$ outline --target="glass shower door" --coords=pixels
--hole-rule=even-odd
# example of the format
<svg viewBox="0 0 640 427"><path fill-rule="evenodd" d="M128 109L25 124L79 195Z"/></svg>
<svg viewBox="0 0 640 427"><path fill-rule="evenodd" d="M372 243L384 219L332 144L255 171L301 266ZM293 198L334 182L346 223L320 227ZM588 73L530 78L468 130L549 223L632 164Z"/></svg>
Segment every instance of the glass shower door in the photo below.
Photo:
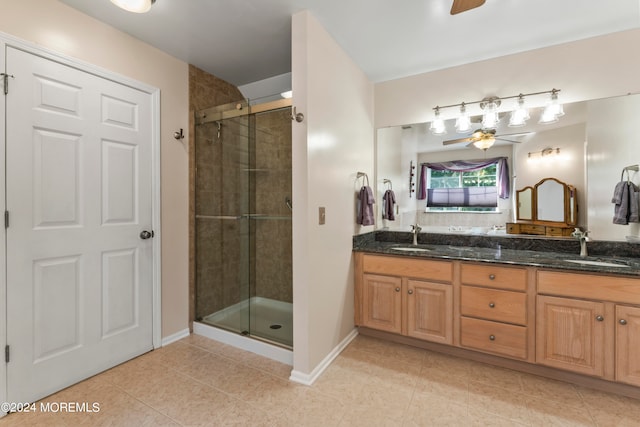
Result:
<svg viewBox="0 0 640 427"><path fill-rule="evenodd" d="M249 116L241 112L248 107L247 102L216 107L220 114L213 119L197 125L196 129L195 226L196 262L196 320L240 334L249 334L249 307L251 267L250 250L250 196L249 164L250 160L250 123Z"/></svg>

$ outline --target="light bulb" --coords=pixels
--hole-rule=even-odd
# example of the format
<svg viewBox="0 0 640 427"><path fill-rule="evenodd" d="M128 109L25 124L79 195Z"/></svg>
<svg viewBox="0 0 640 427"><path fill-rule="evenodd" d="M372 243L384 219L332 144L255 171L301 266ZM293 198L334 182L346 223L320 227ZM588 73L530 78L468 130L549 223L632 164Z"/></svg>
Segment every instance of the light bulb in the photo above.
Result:
<svg viewBox="0 0 640 427"><path fill-rule="evenodd" d="M440 118L440 112L439 107L435 107L435 118L431 123L430 127L430 131L435 135L441 135L446 133L446 127L442 118Z"/></svg>
<svg viewBox="0 0 640 427"><path fill-rule="evenodd" d="M455 125L457 133L464 133L468 132L471 128L471 121L469 116L467 112L466 113L466 108L463 102L460 109L460 114L457 119Z"/></svg>

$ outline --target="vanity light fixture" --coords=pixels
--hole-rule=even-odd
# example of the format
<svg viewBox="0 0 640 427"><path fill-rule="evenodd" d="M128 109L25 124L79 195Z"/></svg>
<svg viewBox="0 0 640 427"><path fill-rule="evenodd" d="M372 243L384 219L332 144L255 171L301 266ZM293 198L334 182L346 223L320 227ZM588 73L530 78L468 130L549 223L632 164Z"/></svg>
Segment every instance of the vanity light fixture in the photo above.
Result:
<svg viewBox="0 0 640 427"><path fill-rule="evenodd" d="M457 133L463 133L467 132L471 130L471 121L466 109L465 103L463 102L460 108L460 114L456 120L455 128Z"/></svg>
<svg viewBox="0 0 640 427"><path fill-rule="evenodd" d="M464 102L456 104L434 107L435 113L435 119L431 122L430 129L433 134L440 135L446 133L446 126L440 114L442 109L448 108L459 107L460 111L456 121L456 130L458 133L469 132L472 128L472 123L467 111L467 106L477 103L482 111L482 125L483 129L495 129L499 123L500 117L498 109L504 100L511 99L517 99L515 107L511 112L509 123L509 127L517 127L524 126L530 117L528 109L526 106L525 98L530 98L539 95L550 94L550 96L540 118L540 123L552 123L558 120L558 118L564 115L563 108L558 99L558 95L560 89L552 89L552 90L515 95L504 97L490 96L478 101L468 102ZM468 123L468 127L464 126Z"/></svg>
<svg viewBox="0 0 640 427"><path fill-rule="evenodd" d="M127 11L137 13L145 13L149 11L156 0L111 0L112 3L121 8Z"/></svg>
<svg viewBox="0 0 640 427"><path fill-rule="evenodd" d="M527 120L531 118L530 117L528 110L525 106L524 96L521 93L518 97L517 104L516 108L511 112L510 120L508 126L511 127L520 127L525 125Z"/></svg>
<svg viewBox="0 0 640 427"><path fill-rule="evenodd" d="M552 90L550 98L540 118L539 123L545 124L557 122L559 117L564 116L563 106L559 103L557 94L557 90Z"/></svg>
<svg viewBox="0 0 640 427"><path fill-rule="evenodd" d="M498 108L501 104L501 100L496 97L490 97L484 99L480 104L480 108L483 110L482 123L484 129L495 129L497 126L500 120L498 112Z"/></svg>
<svg viewBox="0 0 640 427"><path fill-rule="evenodd" d="M430 127L430 131L435 135L441 135L446 133L446 129L444 121L440 116L440 109L439 107L435 107L435 118L431 123Z"/></svg>
<svg viewBox="0 0 640 427"><path fill-rule="evenodd" d="M528 158L531 159L547 157L551 156L552 157L558 156L560 153L560 148L554 148L549 147L537 152L529 152L528 154Z"/></svg>

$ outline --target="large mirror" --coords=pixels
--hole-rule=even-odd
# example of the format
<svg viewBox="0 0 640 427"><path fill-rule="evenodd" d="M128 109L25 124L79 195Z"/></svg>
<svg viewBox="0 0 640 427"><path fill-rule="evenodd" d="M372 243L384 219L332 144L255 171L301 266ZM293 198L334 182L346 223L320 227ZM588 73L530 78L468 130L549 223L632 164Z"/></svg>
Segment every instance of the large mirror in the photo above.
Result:
<svg viewBox="0 0 640 427"><path fill-rule="evenodd" d="M498 142L486 151L462 144L443 146L443 141L468 136L454 132L454 120L447 120L448 135L434 136L429 131L429 123L407 124L401 126L378 129L376 157L376 185L383 190L382 179L392 179L398 207L395 223L383 221L380 216L377 222L377 228L404 229L417 220L427 231L442 232L453 230L494 230L507 223L533 219L537 216L551 222L564 217L563 204L538 209L533 203L533 187L545 177L554 177L560 182L572 184L575 188L568 206L569 223L590 231L592 239L605 240L625 240L625 236L640 235L640 224L616 225L612 223L613 211L611 195L624 167L640 163L640 157L634 158L637 130L634 123L626 118L640 115L640 94L564 104L565 115L554 124L538 125L538 113L532 110L531 118L526 126L518 128L508 128L508 117L504 118L497 129L497 134L520 133L524 135L514 137L519 143ZM464 159L479 159L498 156L509 156L512 196L507 200L501 200L497 213L487 214L448 213L440 214L425 212L425 204L402 186L410 160L416 164ZM559 187L549 182L540 189L544 197L559 200ZM634 172L630 179L640 185L640 172ZM554 149L554 156L542 155L550 148Z"/></svg>

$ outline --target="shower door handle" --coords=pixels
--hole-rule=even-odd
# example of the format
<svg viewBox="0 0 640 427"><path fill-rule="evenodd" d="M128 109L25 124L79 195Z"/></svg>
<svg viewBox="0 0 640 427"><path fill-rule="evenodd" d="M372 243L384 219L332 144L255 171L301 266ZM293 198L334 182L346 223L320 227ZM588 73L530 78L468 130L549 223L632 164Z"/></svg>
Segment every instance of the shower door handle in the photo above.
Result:
<svg viewBox="0 0 640 427"><path fill-rule="evenodd" d="M143 230L140 234L139 237L144 240L154 237L154 232L152 231Z"/></svg>

